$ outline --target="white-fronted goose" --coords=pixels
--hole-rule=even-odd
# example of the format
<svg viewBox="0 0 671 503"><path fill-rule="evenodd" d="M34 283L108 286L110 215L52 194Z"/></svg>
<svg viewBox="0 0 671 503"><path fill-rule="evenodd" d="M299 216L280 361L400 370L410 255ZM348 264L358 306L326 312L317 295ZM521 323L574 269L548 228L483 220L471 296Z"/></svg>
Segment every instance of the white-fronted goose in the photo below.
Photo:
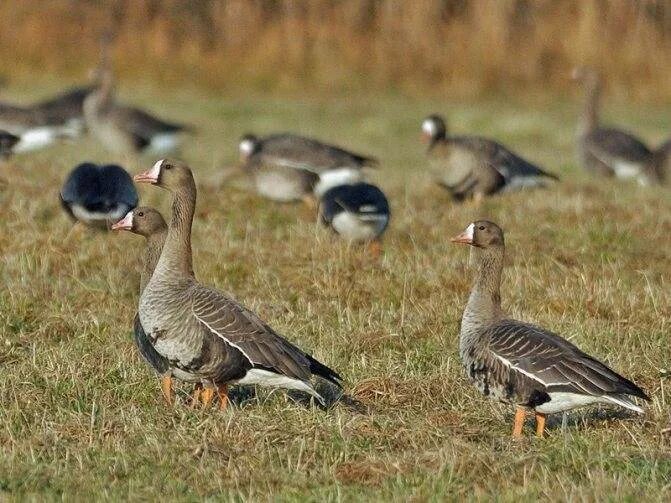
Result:
<svg viewBox="0 0 671 503"><path fill-rule="evenodd" d="M595 174L623 179L634 179L643 185L656 184L660 182L653 160L653 151L642 141L631 133L619 129L600 126L599 112L601 89L601 82L598 74L594 69L587 67L580 67L573 70L573 79L583 84L585 95L585 104L577 125L577 148L579 160L585 170Z"/></svg>
<svg viewBox="0 0 671 503"><path fill-rule="evenodd" d="M196 203L196 186L191 170L186 166L175 161L163 160L157 162L150 170L135 177L136 182L155 184L172 192L172 215L166 240L157 266L140 299L139 308L140 320L159 353L170 360L177 367L216 384L222 401L227 395L227 386L232 383L261 385L300 390L309 393L323 404L323 400L310 383L311 376L316 375L339 386L341 379L339 375L282 337L252 312L227 295L198 283L193 276L191 244L191 229Z"/></svg>
<svg viewBox="0 0 671 503"><path fill-rule="evenodd" d="M556 176L545 171L522 158L499 143L490 139L474 136L454 136L448 135L445 121L441 116L433 114L422 121L422 137L429 144L427 153L433 175L438 183L449 191L455 200L460 201L470 197L479 200L488 195L501 191L543 186L550 180L558 180Z"/></svg>
<svg viewBox="0 0 671 503"><path fill-rule="evenodd" d="M87 127L94 136L105 148L114 153L121 154L146 153L151 154L164 154L176 151L179 147L182 139L181 134L189 130L187 126L180 124L166 122L151 115L137 108L127 106L117 103L115 99L113 74L109 69L102 69L99 76L100 82L95 91L88 94L84 101L83 108Z"/></svg>
<svg viewBox="0 0 671 503"><path fill-rule="evenodd" d="M377 159L353 153L336 146L324 143L315 139L292 134L282 133L259 138L250 134L243 136L240 142L240 152L243 163L254 169L254 176L258 191L271 192L273 183L278 186L277 178L283 176L288 178L296 176L294 172L278 169L289 168L303 172L302 176L305 181L301 186L304 196L312 191L319 197L331 187L348 183L354 183L364 180L362 168L377 166ZM264 181L264 172L273 173L269 182ZM287 184L293 188L298 185L294 182ZM261 182L267 189L261 189ZM318 175L318 180L313 176Z"/></svg>
<svg viewBox="0 0 671 503"><path fill-rule="evenodd" d="M494 223L482 220L474 222L451 241L471 245L471 261L476 270L474 284L462 318L459 352L468 377L483 394L495 399L517 406L513 435L520 436L527 408L536 412L537 435L543 436L546 414L560 412L595 403L615 404L640 413L644 412L629 396L649 399L642 389L629 380L621 376L558 335L534 325L507 318L501 308L500 285L505 250L503 231Z"/></svg>
<svg viewBox="0 0 671 503"><path fill-rule="evenodd" d="M23 153L35 151L52 145L61 140L78 136L79 132L70 125L50 123L46 118L44 112L36 108L16 106L0 102L0 128L18 137L19 141L13 148L13 153Z"/></svg>
<svg viewBox="0 0 671 503"><path fill-rule="evenodd" d="M138 204L138 195L130 175L122 167L115 165L98 165L91 163L81 163L68 176L60 192L61 203L66 211L74 220L90 226L105 227L119 220Z"/></svg>
<svg viewBox="0 0 671 503"><path fill-rule="evenodd" d="M19 142L20 138L4 130L0 130L0 159L8 159L12 155L15 145Z"/></svg>
<svg viewBox="0 0 671 503"><path fill-rule="evenodd" d="M85 123L83 109L83 104L86 97L96 89L96 85L73 87L57 95L34 104L34 108L40 112L47 124L67 126L70 131L82 133L85 129Z"/></svg>
<svg viewBox="0 0 671 503"><path fill-rule="evenodd" d="M375 256L380 253L380 238L387 227L390 219L390 211L388 201L384 193L376 186L361 182L362 183L342 185L329 189L320 199L320 215L322 223L328 226L347 241L371 244L371 250Z"/></svg>
<svg viewBox="0 0 671 503"><path fill-rule="evenodd" d="M112 230L125 230L143 236L146 241L146 246L140 280L140 296L144 290L156 267L167 235L168 228L160 212L152 208L146 207L139 207L128 212L124 218L112 225ZM145 360L161 377L161 385L162 391L168 405L172 405L174 401L174 395L173 378L185 382L196 384L192 404L194 405L199 401L202 381L199 377L174 367L169 360L157 352L142 326L138 313L136 313L133 324L134 332L134 340L140 353ZM209 405L214 395L214 390L211 386L203 390L203 401L205 406Z"/></svg>

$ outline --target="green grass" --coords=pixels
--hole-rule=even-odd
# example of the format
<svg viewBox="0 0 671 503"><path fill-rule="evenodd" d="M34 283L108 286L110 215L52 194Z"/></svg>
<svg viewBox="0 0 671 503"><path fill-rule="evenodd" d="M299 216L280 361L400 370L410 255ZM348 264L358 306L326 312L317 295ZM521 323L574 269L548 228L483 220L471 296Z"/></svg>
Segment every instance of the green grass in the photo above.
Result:
<svg viewBox="0 0 671 503"><path fill-rule="evenodd" d="M278 500L282 501L500 499L668 501L671 496L671 444L659 434L669 421L669 388L671 296L671 199L668 191L587 178L575 165L573 150L574 103L532 104L498 100L476 103L419 102L393 98L326 100L223 99L191 93L157 97L142 89L133 98L167 117L192 122L199 131L183 152L195 171L200 192L194 234L196 275L205 283L231 291L278 330L345 375L347 391L369 406L370 414L359 414L341 406L327 412L300 406L281 393L260 391L258 399L224 413L163 406L157 379L140 359L131 339L131 321L136 308L142 238L90 232L65 243L70 224L58 206L57 193L64 175L81 160L114 161L90 140L15 159L2 168L11 185L1 193L0 246L3 258L0 304L0 500L177 499ZM477 217L490 217L505 228L509 252L503 288L504 304L512 315L554 329L642 385L653 396L644 419L594 408L572 413L569 431L561 433L556 417L545 440L533 439L530 424L523 442L510 440L512 409L483 399L463 378L457 352L458 325L471 280L466 248L451 245L448 239ZM314 225L314 218L305 207L276 205L256 198L240 181L220 185L220 166L235 162L238 135L247 131L266 132L293 129L380 156L382 167L371 176L390 196L393 215L382 262L376 265ZM419 121L431 111L447 112L453 130L493 135L564 178L555 189L492 197L480 210L456 205L428 179L419 138ZM667 111L652 107L612 106L609 114L656 143L671 129ZM166 193L152 187L141 189L144 202L166 209ZM126 165L132 173L149 166L154 158Z"/></svg>

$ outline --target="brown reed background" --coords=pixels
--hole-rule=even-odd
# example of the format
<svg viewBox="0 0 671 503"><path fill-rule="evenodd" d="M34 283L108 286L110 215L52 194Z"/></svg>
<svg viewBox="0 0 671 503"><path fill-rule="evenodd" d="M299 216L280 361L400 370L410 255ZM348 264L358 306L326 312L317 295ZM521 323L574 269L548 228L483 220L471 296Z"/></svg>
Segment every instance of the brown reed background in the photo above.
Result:
<svg viewBox="0 0 671 503"><path fill-rule="evenodd" d="M110 29L115 35L114 60L118 73L126 79L159 81L164 86L191 85L217 89L252 89L258 91L334 93L364 90L460 95L560 91L569 87L568 73L574 64L593 64L605 74L613 91L627 97L649 97L663 99L671 97L671 0L191 0L128 0L106 1L78 0L3 0L0 4L0 75L6 80L25 79L39 71L79 80L96 61L100 36Z"/></svg>

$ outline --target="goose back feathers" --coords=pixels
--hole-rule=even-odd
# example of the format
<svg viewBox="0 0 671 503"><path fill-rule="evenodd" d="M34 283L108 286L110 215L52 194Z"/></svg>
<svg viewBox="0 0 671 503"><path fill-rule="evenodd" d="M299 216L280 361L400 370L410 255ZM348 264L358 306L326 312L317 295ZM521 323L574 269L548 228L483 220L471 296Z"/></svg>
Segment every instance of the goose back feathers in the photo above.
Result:
<svg viewBox="0 0 671 503"><path fill-rule="evenodd" d="M340 376L281 336L256 315L228 295L200 284L193 278L190 237L196 197L196 186L189 168L179 163L164 160L156 163L151 170L135 177L137 181L157 184L173 193L172 215L165 244L155 271L141 296L139 308L141 324L147 330L156 350L179 368L221 385L232 383L268 385L304 391L322 401L309 380L313 374L339 385Z"/></svg>
<svg viewBox="0 0 671 503"><path fill-rule="evenodd" d="M138 204L138 195L130 175L124 169L117 165L98 165L91 163L81 163L68 175L60 192L61 202L64 208L72 218L86 224L106 227L108 223L116 222Z"/></svg>
<svg viewBox="0 0 671 503"><path fill-rule="evenodd" d="M460 337L460 354L467 376L483 394L502 401L530 408L542 414L564 411L593 403L607 403L614 404L639 412L643 411L630 397L648 399L642 389L556 334L537 326L507 318L500 307L500 284L504 253L503 231L495 224L486 220L473 223L452 241L471 245L473 262L476 269L474 284L463 315Z"/></svg>

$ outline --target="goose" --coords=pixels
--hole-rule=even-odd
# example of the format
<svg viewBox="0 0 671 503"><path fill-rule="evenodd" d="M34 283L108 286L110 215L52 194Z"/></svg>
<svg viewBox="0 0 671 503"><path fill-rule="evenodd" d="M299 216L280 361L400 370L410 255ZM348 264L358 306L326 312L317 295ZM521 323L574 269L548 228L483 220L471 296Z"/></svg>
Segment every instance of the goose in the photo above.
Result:
<svg viewBox="0 0 671 503"><path fill-rule="evenodd" d="M446 124L442 116L434 114L424 118L421 126L423 140L428 143L427 155L434 176L439 184L447 189L455 200L460 201L472 197L477 203L486 196L502 191L545 186L549 180L558 180L557 176L547 172L522 158L494 140L475 136L448 136Z"/></svg>
<svg viewBox="0 0 671 503"><path fill-rule="evenodd" d="M360 182L355 184L346 184L331 188L321 197L319 213L322 223L330 228L349 242L370 243L372 255L377 256L381 251L380 238L386 229L390 219L389 203L384 193L376 186L368 183Z"/></svg>
<svg viewBox="0 0 671 503"><path fill-rule="evenodd" d="M473 287L462 318L459 351L468 379L485 395L516 406L513 436L520 437L527 409L534 410L537 423L536 435L543 437L546 415L569 410L591 404L602 403L620 406L642 414L643 410L631 397L649 399L643 390L631 381L621 376L562 337L541 327L508 318L501 309L500 286L505 250L503 230L493 222L482 220L472 223L451 241L471 246L471 262L476 269Z"/></svg>
<svg viewBox="0 0 671 503"><path fill-rule="evenodd" d="M336 372L318 361L281 336L254 313L228 295L200 284L193 276L191 241L191 231L197 195L196 185L190 168L180 162L164 159L155 163L150 170L135 176L135 182L156 185L172 193L172 214L165 243L155 270L141 296L139 303L140 320L159 354L167 358L177 367L214 383L222 401L226 400L228 384L251 384L299 390L311 395L324 406L324 400L310 383L311 376L318 376L341 388L342 379Z"/></svg>
<svg viewBox="0 0 671 503"><path fill-rule="evenodd" d="M0 130L0 159L8 159L12 155L14 147L20 140L20 138L4 130Z"/></svg>
<svg viewBox="0 0 671 503"><path fill-rule="evenodd" d="M138 195L131 177L124 169L117 165L97 165L86 161L74 168L66 179L60 193L62 206L74 221L90 226L107 228L108 225L119 220L138 204Z"/></svg>
<svg viewBox="0 0 671 503"><path fill-rule="evenodd" d="M36 108L18 106L0 102L0 128L20 138L13 148L13 153L24 153L36 151L50 146L62 140L76 137L78 133L72 125L62 124L54 124L49 122L44 112Z"/></svg>
<svg viewBox="0 0 671 503"><path fill-rule="evenodd" d="M34 108L40 112L47 123L55 125L63 125L73 132L73 134L81 135L85 129L85 124L83 110L83 104L86 97L95 90L96 85L89 85L70 88L57 95L34 104Z"/></svg>
<svg viewBox="0 0 671 503"><path fill-rule="evenodd" d="M148 207L137 207L126 214L123 219L113 224L111 229L119 231L124 230L143 236L146 240L146 247L140 281L140 295L141 295L153 273L160 256L168 231L167 225L161 213L155 209ZM192 405L196 405L201 397L201 388L204 408L208 406L214 397L214 388L209 386L202 389L202 380L193 374L174 367L169 360L156 351L140 322L139 313L135 314L133 325L134 329L134 340L141 355L161 378L161 388L165 399L168 405L172 405L174 401L174 395L173 378L184 382L196 384L192 399Z"/></svg>
<svg viewBox="0 0 671 503"><path fill-rule="evenodd" d="M574 80L582 84L585 94L585 105L577 125L577 151L579 160L585 170L593 174L622 179L635 179L640 185L650 185L661 183L653 161L654 153L644 142L629 132L614 128L601 126L599 118L599 103L602 85L598 74L594 69L587 67L579 67L573 70L572 76Z"/></svg>
<svg viewBox="0 0 671 503"><path fill-rule="evenodd" d="M300 198L294 196L299 190L273 190L273 186L283 186L277 180L284 177L288 179L297 176L293 170L299 170L301 179L305 182L299 187L302 191L301 197L313 192L318 198L330 188L339 185L358 182L364 180L363 168L376 166L378 162L375 158L354 153L333 145L327 144L312 138L286 133L279 133L260 138L252 134L247 134L242 137L239 144L242 162L253 171L257 190L266 197L296 200ZM295 182L285 184L291 187L297 186Z"/></svg>
<svg viewBox="0 0 671 503"><path fill-rule="evenodd" d="M167 122L155 117L140 109L123 105L116 102L114 94L114 82L112 72L106 68L99 71L99 84L94 91L88 94L83 103L83 108L86 125L95 138L109 151L118 154L133 154L137 153L164 154L178 150L181 142L180 134L188 131L190 127L180 124Z"/></svg>

